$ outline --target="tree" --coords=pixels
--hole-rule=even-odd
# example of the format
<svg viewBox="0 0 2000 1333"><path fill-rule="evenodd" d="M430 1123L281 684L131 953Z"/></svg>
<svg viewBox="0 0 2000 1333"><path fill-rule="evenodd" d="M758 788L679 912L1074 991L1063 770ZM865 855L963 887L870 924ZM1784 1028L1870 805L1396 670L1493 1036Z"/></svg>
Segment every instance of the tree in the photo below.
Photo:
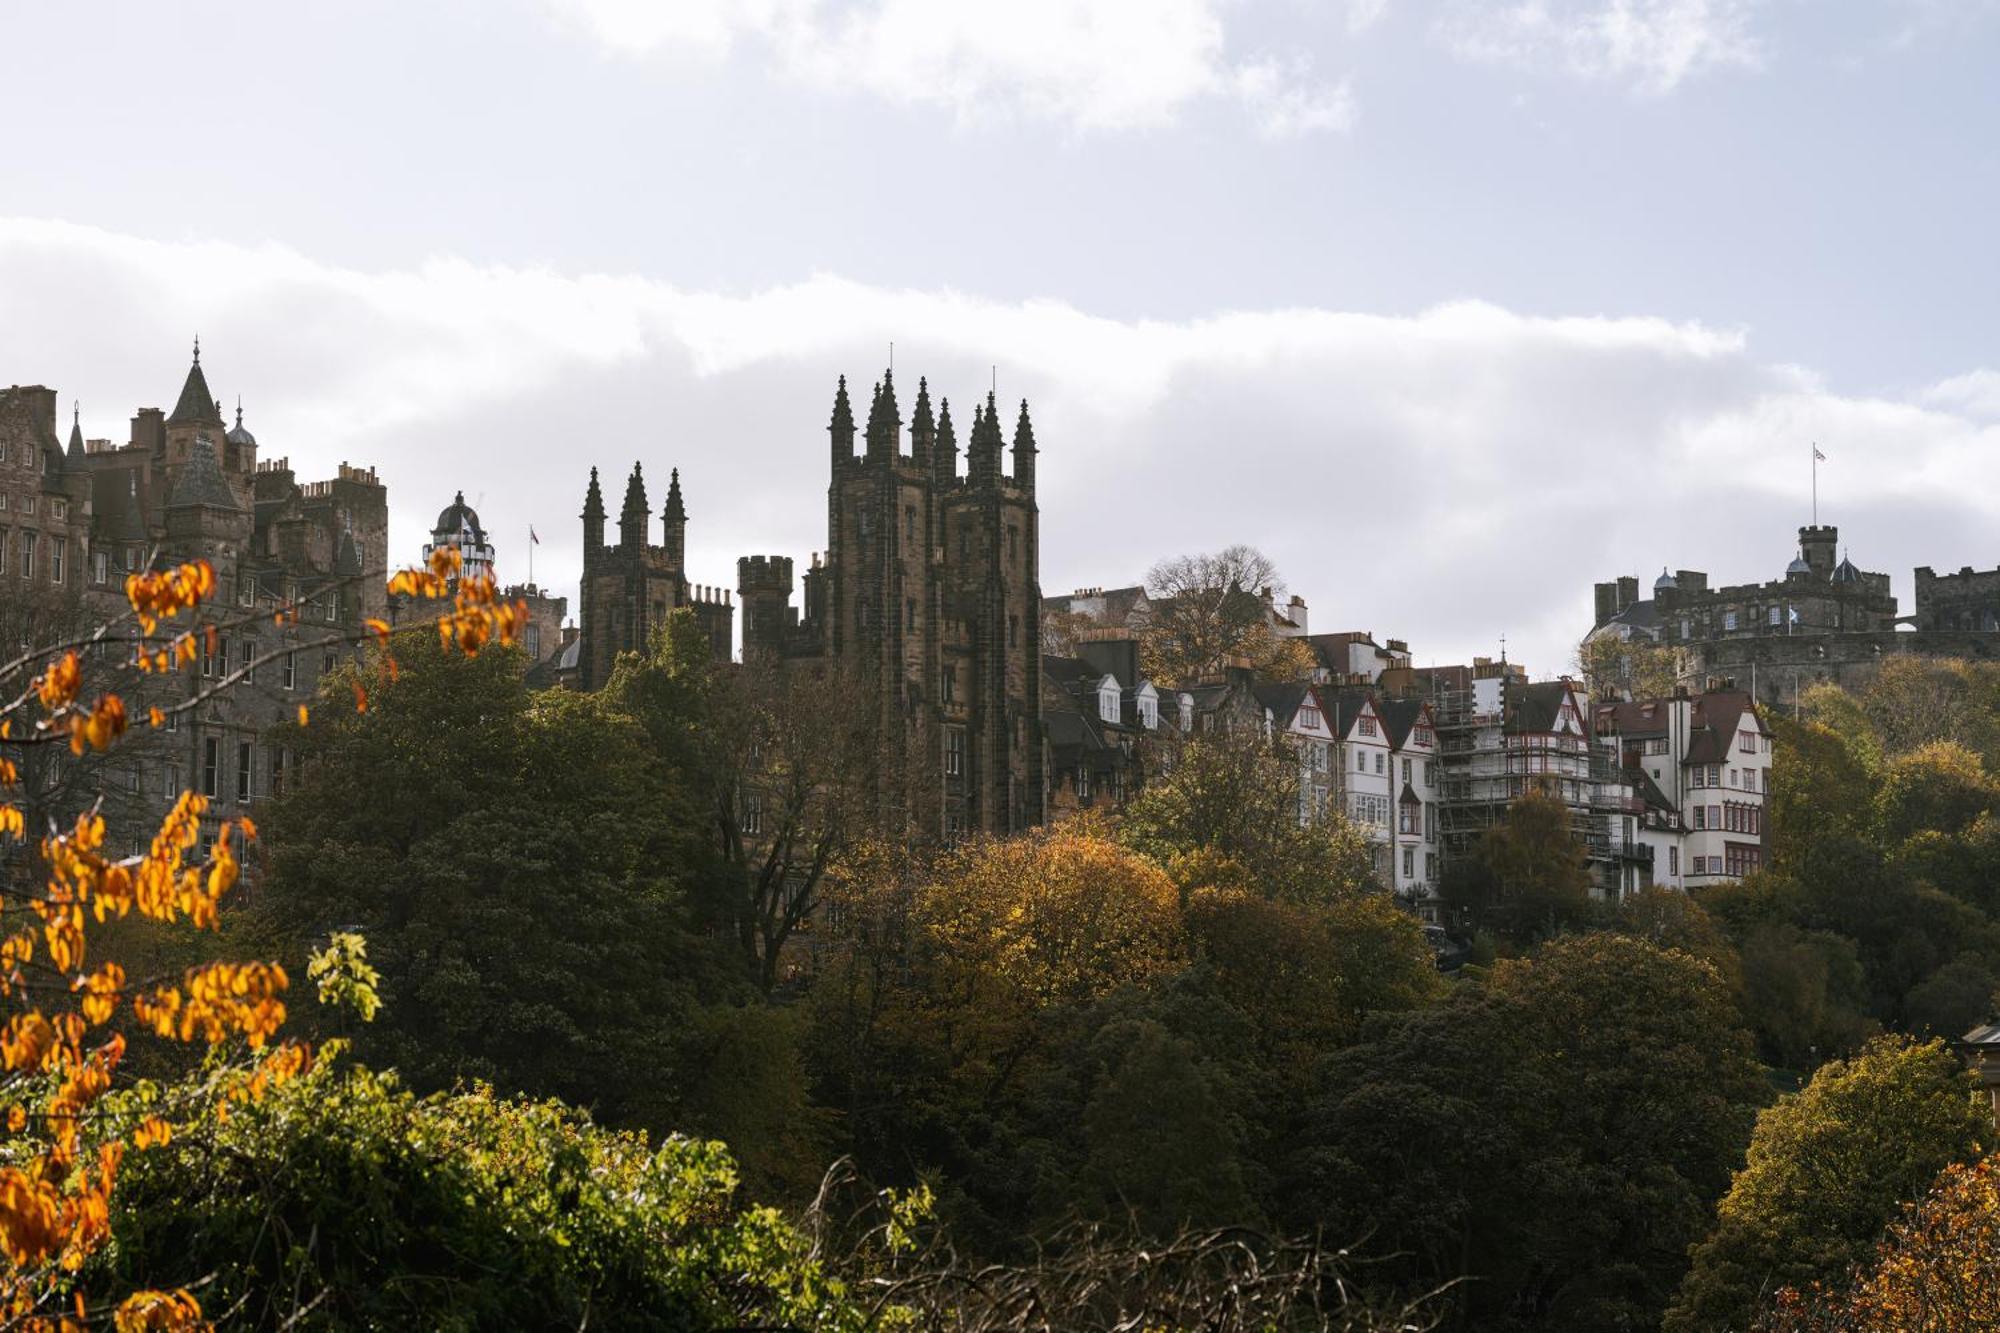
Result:
<svg viewBox="0 0 2000 1333"><path fill-rule="evenodd" d="M1858 1048L1877 1028L1866 1014L1867 992L1865 974L1854 941L1831 931L1807 931L1786 921L1755 926L1744 939L1740 950L1744 1013L1758 1037L1761 1056L1776 1067L1810 1072L1821 1060Z"/></svg>
<svg viewBox="0 0 2000 1333"><path fill-rule="evenodd" d="M1882 844L1891 849L1915 833L1930 830L1956 835L2000 803L2000 789L1985 772L1978 755L1953 741L1934 741L1888 761L1875 797L1876 819Z"/></svg>
<svg viewBox="0 0 2000 1333"><path fill-rule="evenodd" d="M1180 747L1167 771L1149 783L1126 808L1120 836L1167 867L1186 893L1202 887L1249 888L1265 896L1296 902L1324 902L1376 887L1365 841L1338 812L1328 810L1302 825L1299 758L1255 731L1201 733Z"/></svg>
<svg viewBox="0 0 2000 1333"><path fill-rule="evenodd" d="M1585 639L1578 647L1575 665L1593 700L1663 698L1671 695L1679 682L1681 673L1681 654L1666 645L1639 639L1625 639L1606 634Z"/></svg>
<svg viewBox="0 0 2000 1333"><path fill-rule="evenodd" d="M710 907L766 993L785 975L786 946L819 909L826 878L843 853L874 826L877 766L891 758L877 753L866 694L849 671L837 664L757 658L738 668L713 663L706 637L687 611L678 611L657 634L645 657L620 657L605 693L643 722L660 752L702 793L716 866Z"/></svg>
<svg viewBox="0 0 2000 1333"><path fill-rule="evenodd" d="M358 929L369 941L385 1011L356 1041L363 1057L398 1069L421 1091L472 1079L591 1107L607 1122L665 1127L688 1109L671 1074L694 1063L681 1044L699 1029L693 1012L703 999L728 995L729 972L689 930L686 887L694 842L687 833L703 809L648 752L647 733L606 695L527 691L515 655L496 651L469 660L422 631L394 638L400 670L373 690L366 713L332 714L294 737L299 775L266 814L270 874L245 927L295 968L335 930ZM323 687L337 698L354 682L337 678Z"/></svg>
<svg viewBox="0 0 2000 1333"><path fill-rule="evenodd" d="M1807 848L1823 838L1861 836L1871 828L1875 780L1867 764L1839 734L1823 725L1773 717L1774 750L1767 804L1772 864L1780 870L1795 868Z"/></svg>
<svg viewBox="0 0 2000 1333"><path fill-rule="evenodd" d="M1142 663L1147 676L1164 685L1182 686L1219 672L1234 659L1245 659L1269 680L1302 679L1314 666L1309 649L1301 640L1276 634L1271 601L1284 590L1274 562L1253 548L1236 544L1214 553L1179 556L1160 561L1149 571L1144 585L1152 609L1141 636Z"/></svg>
<svg viewBox="0 0 2000 1333"><path fill-rule="evenodd" d="M1590 898L1591 880L1583 846L1571 832L1569 808L1559 797L1536 788L1511 803L1502 821L1482 834L1474 857L1448 873L1441 886L1447 902L1475 926L1519 944L1547 938L1572 925L1590 920L1594 913Z"/></svg>
<svg viewBox="0 0 2000 1333"><path fill-rule="evenodd" d="M1335 1233L1372 1223L1381 1248L1410 1255L1400 1268L1407 1289L1423 1290L1456 1277L1465 1326L1488 1327L1514 1320L1555 1328L1645 1327L1659 1318L1740 1152L1764 1086L1727 988L1710 967L1686 955L1617 935L1561 937L1525 958L1497 963L1487 978L1460 984L1442 1007L1377 1019L1362 1042L1327 1059L1294 1174L1307 1187L1298 1211L1324 1218Z"/></svg>
<svg viewBox="0 0 2000 1333"><path fill-rule="evenodd" d="M326 1061L254 1105L208 1111L165 1147L136 1157L115 1205L116 1245L85 1277L91 1289L193 1288L244 1325L342 1328L596 1327L681 1330L784 1326L860 1330L864 1312L814 1256L811 1238L775 1212L737 1199L735 1166L721 1144L674 1137L654 1146L638 1135L610 1132L563 1104L502 1099L486 1087L418 1099L390 1076Z"/></svg>
<svg viewBox="0 0 2000 1333"><path fill-rule="evenodd" d="M1883 660L1860 693L1858 704L1891 756L1903 754L1940 742L1957 744L1984 755L1994 753L1995 719L1991 710L1993 683L1992 668L1955 659L1939 659L1900 655Z"/></svg>
<svg viewBox="0 0 2000 1333"><path fill-rule="evenodd" d="M1717 1229L1693 1251L1693 1264L1665 1327L1673 1331L1743 1326L1782 1289L1842 1284L1850 1268L1864 1258L1901 1203L1917 1197L1945 1165L1977 1156L1991 1135L1990 1117L1975 1098L1970 1077L1943 1043L1884 1037L1852 1059L1824 1065L1805 1089L1760 1113L1744 1166L1720 1204Z"/></svg>
<svg viewBox="0 0 2000 1333"><path fill-rule="evenodd" d="M199 961L177 972L138 977L92 948L109 920L132 917L154 928L214 928L256 831L247 816L216 821L204 837L205 797L184 790L143 851L121 859L107 849L131 841L131 829L112 837L97 803L77 814L67 828L50 825L33 864L16 856L0 889L6 916L22 925L0 941L0 992L12 1009L0 1046L8 1076L7 1149L0 1179L0 1305L13 1325L44 1327L96 1319L75 1277L110 1241L116 1181L127 1157L162 1147L205 1114L256 1101L309 1067L312 1055L303 1044L273 1041L285 1018L286 973L275 964ZM192 684L180 700L141 707L97 686L114 675L97 669L108 649L121 668L166 678L190 669L222 631L247 622L212 607L218 581L206 560L130 574L125 583L127 606L84 639L24 645L0 672L0 839L26 837L20 789L22 759L62 746L75 758L112 751L136 724L154 730L204 703L258 663ZM498 601L490 577L457 579L457 550L448 548L427 570L400 573L390 586L420 598L453 598L435 623L442 642L468 655L514 639L526 608ZM108 1098L128 1047L128 1034L211 1047L199 1079L167 1093L144 1083L130 1097ZM123 1296L113 1316L124 1327L192 1328L204 1320L200 1303L187 1289L145 1290ZM331 631L309 641L311 647L345 646L353 640ZM286 604L276 616L296 622L300 607Z"/></svg>

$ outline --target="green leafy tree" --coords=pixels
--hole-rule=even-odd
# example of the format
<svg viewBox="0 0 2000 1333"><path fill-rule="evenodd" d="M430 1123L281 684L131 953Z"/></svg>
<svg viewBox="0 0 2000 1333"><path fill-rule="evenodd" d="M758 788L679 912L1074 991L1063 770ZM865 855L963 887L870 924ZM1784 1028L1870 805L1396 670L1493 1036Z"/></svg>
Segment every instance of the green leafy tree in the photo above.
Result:
<svg viewBox="0 0 2000 1333"><path fill-rule="evenodd" d="M1977 754L1952 741L1936 741L1891 759L1885 766L1875 800L1876 821L1883 847L1893 848L1917 832L1933 830L1949 834L1960 834L1980 816L1991 812L2000 800L2000 788L1988 777Z"/></svg>
<svg viewBox="0 0 2000 1333"><path fill-rule="evenodd" d="M1765 1087L1726 985L1705 962L1628 937L1598 934L1557 939L1524 959L1502 960L1484 980L1465 983L1439 1008L1377 1021L1364 1042L1329 1057L1296 1172L1309 1191L1297 1207L1330 1218L1334 1230L1371 1223L1384 1249L1409 1254L1404 1279L1416 1290L1458 1277L1466 1327L1493 1327L1518 1322L1556 1328L1644 1327L1658 1321L1741 1151Z"/></svg>
<svg viewBox="0 0 2000 1333"><path fill-rule="evenodd" d="M1590 897L1591 881L1584 848L1571 831L1569 808L1556 795L1533 789L1510 804L1503 820L1481 836L1474 857L1449 871L1440 887L1452 908L1477 929L1487 930L1514 944L1527 944L1592 920L1598 915Z"/></svg>
<svg viewBox="0 0 2000 1333"><path fill-rule="evenodd" d="M1807 931L1786 922L1758 925L1745 937L1740 955L1744 1012L1756 1034L1762 1058L1782 1069L1809 1071L1825 1059L1854 1050L1875 1032L1876 1024L1866 1016L1866 979L1854 941L1830 931Z"/></svg>
<svg viewBox="0 0 2000 1333"><path fill-rule="evenodd" d="M1977 1156L1991 1137L1990 1113L1977 1102L1969 1075L1945 1045L1885 1036L1851 1059L1824 1065L1804 1090L1762 1111L1743 1167L1720 1204L1718 1226L1693 1252L1693 1265L1665 1325L1670 1331L1742 1327L1784 1287L1842 1286L1850 1269L1867 1257L1878 1235L1903 1203L1919 1197L1945 1165Z"/></svg>
<svg viewBox="0 0 2000 1333"><path fill-rule="evenodd" d="M1854 746L1827 724L1803 723L1775 716L1769 720L1776 736L1767 803L1772 864L1780 870L1793 869L1812 844L1825 838L1862 836L1872 828L1875 781L1870 763L1857 756Z"/></svg>
<svg viewBox="0 0 2000 1333"><path fill-rule="evenodd" d="M591 1107L609 1122L667 1126L688 1110L669 1072L686 1066L686 1038L703 992L728 994L732 969L689 930L679 873L692 853L683 819L689 803L648 750L646 732L601 696L526 691L514 655L494 650L466 660L425 632L396 638L400 672L373 690L366 713L324 708L312 729L286 737L297 757L291 780L266 817L270 874L243 921L295 969L339 932L364 934L384 1011L354 1036L361 1054L427 1090L474 1078Z"/></svg>

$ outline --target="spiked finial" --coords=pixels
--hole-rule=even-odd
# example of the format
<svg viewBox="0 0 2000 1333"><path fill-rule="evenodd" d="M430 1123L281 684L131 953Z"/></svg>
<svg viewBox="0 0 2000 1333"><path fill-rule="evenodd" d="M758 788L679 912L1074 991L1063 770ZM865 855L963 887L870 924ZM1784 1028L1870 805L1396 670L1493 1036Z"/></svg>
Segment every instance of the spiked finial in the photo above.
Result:
<svg viewBox="0 0 2000 1333"><path fill-rule="evenodd" d="M71 460L81 459L86 451L80 428L80 404L73 402L73 423L67 446L67 457Z"/></svg>
<svg viewBox="0 0 2000 1333"><path fill-rule="evenodd" d="M663 513L665 519L670 522L685 522L686 516L682 493L678 478L678 468L671 470L670 486Z"/></svg>
<svg viewBox="0 0 2000 1333"><path fill-rule="evenodd" d="M605 512L602 493L597 468L593 466L590 471L590 479L586 497L586 504L583 516L587 518L595 517L601 519Z"/></svg>

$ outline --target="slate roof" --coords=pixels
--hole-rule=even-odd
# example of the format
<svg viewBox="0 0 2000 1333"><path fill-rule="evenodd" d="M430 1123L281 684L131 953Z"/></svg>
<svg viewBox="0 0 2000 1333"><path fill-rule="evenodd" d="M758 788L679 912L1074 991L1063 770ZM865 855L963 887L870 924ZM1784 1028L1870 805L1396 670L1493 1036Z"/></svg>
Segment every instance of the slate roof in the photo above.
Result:
<svg viewBox="0 0 2000 1333"><path fill-rule="evenodd" d="M199 360L199 351L197 343L194 360L174 409L165 422L169 426L203 424L221 427L224 423L217 407L217 401L211 393Z"/></svg>
<svg viewBox="0 0 2000 1333"><path fill-rule="evenodd" d="M1513 684L1506 690L1506 711L1505 730L1515 733L1546 733L1554 731L1563 702L1570 696L1573 686L1564 680L1524 684Z"/></svg>
<svg viewBox="0 0 2000 1333"><path fill-rule="evenodd" d="M235 510L241 507L222 475L212 444L205 438L197 437L188 462L175 482L168 501L168 508L196 505Z"/></svg>
<svg viewBox="0 0 2000 1333"><path fill-rule="evenodd" d="M1277 726L1288 729L1298 710L1311 696L1311 686L1301 682L1269 683L1256 685L1253 690L1258 701L1271 711Z"/></svg>
<svg viewBox="0 0 2000 1333"><path fill-rule="evenodd" d="M134 468L108 469L92 473L92 506L98 535L105 540L121 542L146 542L149 536L140 492L140 469Z"/></svg>
<svg viewBox="0 0 2000 1333"><path fill-rule="evenodd" d="M1384 698L1376 700L1376 710L1393 747L1399 749L1403 747L1416 723L1422 717L1426 702L1418 698Z"/></svg>

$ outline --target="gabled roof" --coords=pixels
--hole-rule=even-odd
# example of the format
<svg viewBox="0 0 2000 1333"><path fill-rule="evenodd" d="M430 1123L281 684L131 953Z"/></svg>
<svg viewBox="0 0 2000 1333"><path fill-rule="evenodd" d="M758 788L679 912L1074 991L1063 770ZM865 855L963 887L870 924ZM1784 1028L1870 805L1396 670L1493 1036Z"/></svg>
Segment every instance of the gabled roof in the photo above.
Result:
<svg viewBox="0 0 2000 1333"><path fill-rule="evenodd" d="M1683 761L1685 765L1722 763L1727 761L1746 712L1750 714L1760 732L1764 730L1749 694L1741 691L1714 691L1696 697L1693 702L1689 743Z"/></svg>
<svg viewBox="0 0 2000 1333"><path fill-rule="evenodd" d="M1412 730L1428 709L1427 701L1420 698L1383 698L1376 701L1376 709L1393 748L1400 749L1406 744Z"/></svg>
<svg viewBox="0 0 2000 1333"><path fill-rule="evenodd" d="M1278 726L1288 729L1300 707L1312 697L1311 686L1301 682L1259 684L1253 687L1253 692L1260 703L1270 710Z"/></svg>
<svg viewBox="0 0 2000 1333"><path fill-rule="evenodd" d="M1511 685L1506 692L1506 711L1505 728L1508 732L1534 734L1555 732L1563 703L1572 698L1576 688L1571 681L1555 681Z"/></svg>
<svg viewBox="0 0 2000 1333"><path fill-rule="evenodd" d="M1405 781L1398 799L1398 805L1409 804L1422 805L1422 799L1414 790L1410 783Z"/></svg>
<svg viewBox="0 0 2000 1333"><path fill-rule="evenodd" d="M1614 732L1622 737L1642 737L1665 734L1672 700L1639 700L1599 704L1594 711L1597 729L1602 732Z"/></svg>
<svg viewBox="0 0 2000 1333"><path fill-rule="evenodd" d="M1378 702L1371 691L1357 686L1345 689L1331 690L1322 688L1319 692L1324 705L1331 715L1327 720L1337 739L1345 739L1354 728L1355 723L1365 712L1380 717Z"/></svg>

